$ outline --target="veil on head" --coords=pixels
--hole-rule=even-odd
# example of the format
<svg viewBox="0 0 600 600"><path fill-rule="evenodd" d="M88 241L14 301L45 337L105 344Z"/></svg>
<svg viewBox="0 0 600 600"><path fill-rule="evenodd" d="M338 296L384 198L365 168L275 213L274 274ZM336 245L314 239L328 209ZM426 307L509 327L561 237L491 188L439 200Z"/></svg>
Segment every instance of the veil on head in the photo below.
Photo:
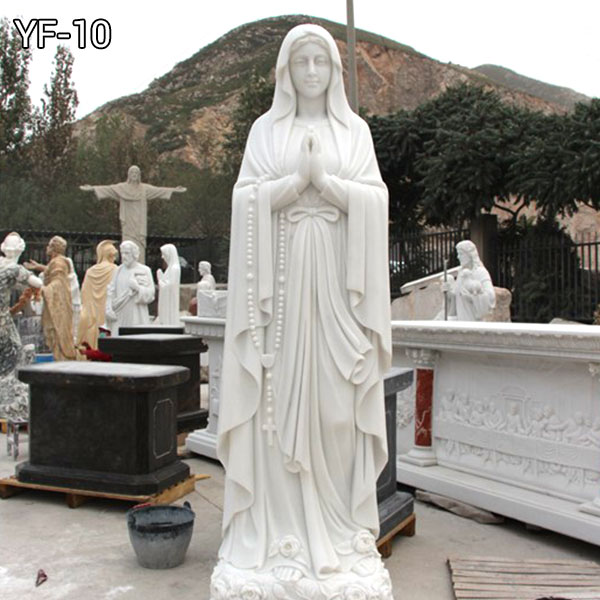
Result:
<svg viewBox="0 0 600 600"><path fill-rule="evenodd" d="M169 267L179 264L177 248L172 244L168 243L160 247L160 249L164 256L166 262Z"/></svg>
<svg viewBox="0 0 600 600"><path fill-rule="evenodd" d="M333 116L342 124L347 126L353 113L348 103L345 91L343 77L343 69L340 54L334 39L328 31L319 25L309 24L302 24L291 29L283 40L278 56L276 66L276 79L273 103L270 111L274 121L295 116L296 110L296 93L292 81L289 68L290 57L294 44L303 37L310 36L315 36L321 39L328 48L332 66L331 79L327 91L327 109L329 116Z"/></svg>

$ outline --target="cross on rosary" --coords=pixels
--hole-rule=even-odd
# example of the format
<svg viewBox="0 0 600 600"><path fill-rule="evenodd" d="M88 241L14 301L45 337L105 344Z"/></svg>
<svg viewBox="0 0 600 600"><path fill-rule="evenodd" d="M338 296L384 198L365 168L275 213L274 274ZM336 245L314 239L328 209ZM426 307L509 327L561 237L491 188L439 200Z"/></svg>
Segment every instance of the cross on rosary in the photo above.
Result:
<svg viewBox="0 0 600 600"><path fill-rule="evenodd" d="M272 418L269 416L267 423L262 425L262 430L267 432L268 440L268 445L273 447L274 442L273 435L276 430L275 424Z"/></svg>

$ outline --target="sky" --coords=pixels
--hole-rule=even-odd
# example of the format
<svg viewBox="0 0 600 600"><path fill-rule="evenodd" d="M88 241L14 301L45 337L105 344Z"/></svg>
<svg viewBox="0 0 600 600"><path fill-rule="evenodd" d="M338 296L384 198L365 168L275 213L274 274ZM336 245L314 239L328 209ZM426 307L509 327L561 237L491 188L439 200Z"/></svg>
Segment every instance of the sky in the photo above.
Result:
<svg viewBox="0 0 600 600"><path fill-rule="evenodd" d="M193 2L178 0L147 0L142 7L140 3L110 0L100 2L20 0L3 0L0 17L20 18L24 28L32 33L29 40L33 55L30 71L30 95L37 104L49 79L57 40L37 36L41 24L34 25L32 19L56 19L58 24L46 23L46 32L71 33L71 40L62 42L70 47L75 57L73 79L79 97L78 118L83 117L108 101L143 90L155 79L235 27L263 18L291 14L304 14L346 23L346 0L197 0ZM354 0L354 26L401 42L430 57L445 63L450 62L472 68L481 64L496 64L545 82L571 88L592 97L600 97L600 45L597 34L600 17L600 0L410 0ZM92 45L92 23L97 45L106 44L104 23L110 24L110 44L101 50ZM86 29L85 41L78 33Z"/></svg>

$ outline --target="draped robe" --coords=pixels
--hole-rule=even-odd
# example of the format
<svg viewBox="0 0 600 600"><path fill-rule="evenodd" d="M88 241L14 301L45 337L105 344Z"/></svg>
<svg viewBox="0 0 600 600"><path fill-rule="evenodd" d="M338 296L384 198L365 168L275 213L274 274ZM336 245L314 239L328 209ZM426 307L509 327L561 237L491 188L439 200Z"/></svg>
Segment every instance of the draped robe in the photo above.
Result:
<svg viewBox="0 0 600 600"><path fill-rule="evenodd" d="M69 279L71 268L69 261L65 256L59 255L51 259L44 271L44 284L42 290L43 299L42 324L46 343L53 353L54 359L58 361L65 360L77 360L73 337L73 315L71 285Z"/></svg>
<svg viewBox="0 0 600 600"><path fill-rule="evenodd" d="M115 264L108 259L108 254L112 246L106 246L101 250L105 253L100 255L97 264L89 268L86 272L81 290L81 298L82 308L77 337L77 346L85 342L89 344L91 348L96 349L98 344L99 329L105 322L107 289L117 268Z"/></svg>
<svg viewBox="0 0 600 600"><path fill-rule="evenodd" d="M177 250L173 244L167 244L160 249L165 253L165 260L167 263L166 271L157 271L158 293L158 322L167 325L180 325L180 289L181 269Z"/></svg>
<svg viewBox="0 0 600 600"><path fill-rule="evenodd" d="M312 185L299 196L289 182L299 160L299 123L292 117L277 119L272 111L256 121L250 133L239 178L233 193L228 305L217 452L226 469L224 536L219 558L237 567L269 570L278 566L291 566L312 577L325 578L332 573L349 571L359 558L351 541L366 530L376 537L379 528L375 482L387 458L382 374L389 368L391 353L389 285L387 266L387 190L380 177L368 125L353 113L345 124L331 116L316 131L328 141L321 144L327 171L334 177L320 195Z"/></svg>

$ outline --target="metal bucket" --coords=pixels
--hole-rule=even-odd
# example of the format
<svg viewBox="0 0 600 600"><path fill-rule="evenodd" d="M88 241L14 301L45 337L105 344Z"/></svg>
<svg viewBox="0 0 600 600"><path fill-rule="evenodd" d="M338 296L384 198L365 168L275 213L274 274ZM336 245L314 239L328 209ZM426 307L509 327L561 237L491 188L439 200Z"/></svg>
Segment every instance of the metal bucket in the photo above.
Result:
<svg viewBox="0 0 600 600"><path fill-rule="evenodd" d="M139 564L143 567L153 569L164 569L176 567L184 561L185 555L191 539L195 515L191 509L190 504L186 501L183 506L153 505L134 507L127 512L127 519L129 536Z"/></svg>

